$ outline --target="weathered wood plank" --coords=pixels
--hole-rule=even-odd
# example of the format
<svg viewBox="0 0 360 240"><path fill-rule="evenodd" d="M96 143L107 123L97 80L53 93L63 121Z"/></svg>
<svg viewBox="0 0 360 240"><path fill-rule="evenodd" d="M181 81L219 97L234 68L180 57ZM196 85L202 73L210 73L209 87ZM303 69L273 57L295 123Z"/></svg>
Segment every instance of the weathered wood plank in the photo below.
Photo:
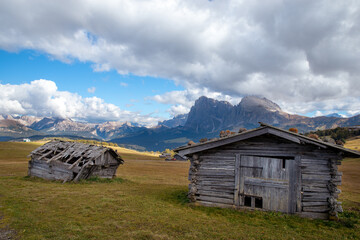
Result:
<svg viewBox="0 0 360 240"><path fill-rule="evenodd" d="M295 159L295 163L294 170L295 178L296 182L294 188L295 186L296 202L296 212L300 212L302 211L301 200L302 197L301 194L302 183L301 178L301 166L300 168L301 160L301 156L296 156Z"/></svg>
<svg viewBox="0 0 360 240"><path fill-rule="evenodd" d="M289 173L289 188L288 195L289 193L288 200L288 212L290 213L294 213L296 212L297 200L297 191L296 193L297 187L297 170L296 161L287 161L286 171L287 169Z"/></svg>
<svg viewBox="0 0 360 240"><path fill-rule="evenodd" d="M302 188L304 192L308 192L321 193L329 193L329 191L327 187L328 186L320 187L304 186Z"/></svg>
<svg viewBox="0 0 360 240"><path fill-rule="evenodd" d="M303 197L302 201L303 203L306 202L311 202L322 201L326 201L327 199L328 198L318 197Z"/></svg>
<svg viewBox="0 0 360 240"><path fill-rule="evenodd" d="M70 171L63 166L53 165L51 166L44 164L35 163L31 166L34 168L35 168L46 171L55 171L67 173L72 173L72 171Z"/></svg>
<svg viewBox="0 0 360 240"><path fill-rule="evenodd" d="M234 162L235 160L234 161L234 156L228 156L220 155L214 156L216 155L203 154L205 155L201 155L200 158L201 161L208 160L217 161L215 160L220 161L230 161Z"/></svg>
<svg viewBox="0 0 360 240"><path fill-rule="evenodd" d="M220 192L224 192L233 194L234 192L234 188L225 188L221 186L208 186L198 185L195 187L199 190L209 191Z"/></svg>
<svg viewBox="0 0 360 240"><path fill-rule="evenodd" d="M305 180L324 180L329 181L331 178L330 174L325 175L315 174L317 175L313 174L302 174L302 179Z"/></svg>
<svg viewBox="0 0 360 240"><path fill-rule="evenodd" d="M259 186L264 187L277 188L288 189L289 187L289 182L285 180L268 179L254 178L249 177L245 177L244 180L244 184L247 185Z"/></svg>
<svg viewBox="0 0 360 240"><path fill-rule="evenodd" d="M302 202L302 207L308 207L323 206L328 206L329 204L327 200L324 200L322 201L305 202Z"/></svg>
<svg viewBox="0 0 360 240"><path fill-rule="evenodd" d="M238 154L236 154L235 159L235 174L234 191L233 195L234 199L234 204L237 206L239 206L240 202L239 202L240 184L240 174L241 156Z"/></svg>
<svg viewBox="0 0 360 240"><path fill-rule="evenodd" d="M234 177L234 170L230 171L232 172L218 171L208 171L200 170L197 172L197 176L222 176L226 177L229 176Z"/></svg>
<svg viewBox="0 0 360 240"><path fill-rule="evenodd" d="M322 188L327 188L328 181L315 182L310 180L308 181L303 181L302 179L302 189L304 189L304 187L308 187L311 188L315 187Z"/></svg>
<svg viewBox="0 0 360 240"><path fill-rule="evenodd" d="M324 213L329 212L330 208L330 207L325 205L323 206L317 206L303 207L303 211L306 212L313 212Z"/></svg>
<svg viewBox="0 0 360 240"><path fill-rule="evenodd" d="M332 196L331 195L329 192L303 192L303 199L312 198L319 198L326 199Z"/></svg>
<svg viewBox="0 0 360 240"><path fill-rule="evenodd" d="M322 171L330 171L330 167L328 165L324 165L312 164L306 165L300 164L302 172L305 171L315 171L313 170Z"/></svg>
<svg viewBox="0 0 360 240"><path fill-rule="evenodd" d="M179 149L179 154L182 155L186 155L194 153L203 151L221 146L229 144L240 141L246 139L262 135L268 132L268 128L265 128L250 132L249 132L224 139L220 141L209 142L206 144L202 144L191 148L180 150Z"/></svg>
<svg viewBox="0 0 360 240"><path fill-rule="evenodd" d="M326 175L322 175L318 174L317 175L313 174L302 174L302 178L304 181L309 180L314 180L325 181L329 181L331 178L332 180L331 176L330 174ZM341 175L337 175L336 176L334 179L333 177L334 181L341 181Z"/></svg>
<svg viewBox="0 0 360 240"><path fill-rule="evenodd" d="M199 196L203 196L216 197L225 198L233 200L234 198L234 193L232 193L216 191L200 190L198 189L196 192L197 195Z"/></svg>
<svg viewBox="0 0 360 240"><path fill-rule="evenodd" d="M196 200L211 202L216 203L233 204L233 197L232 199L216 197L206 196L200 195L196 197L198 199Z"/></svg>
<svg viewBox="0 0 360 240"><path fill-rule="evenodd" d="M231 204L215 203L214 202L202 201L198 200L200 201L196 201L196 204L199 204L203 206L212 207L228 208L232 208L234 206Z"/></svg>
<svg viewBox="0 0 360 240"><path fill-rule="evenodd" d="M30 170L30 176L34 176L51 180L64 180L72 177L72 173L70 174L65 172L55 171L51 171L49 168L48 171L34 167Z"/></svg>
<svg viewBox="0 0 360 240"><path fill-rule="evenodd" d="M219 154L220 155L228 155L230 156L234 154L238 153L242 155L257 156L262 156L267 157L265 156L280 157L293 157L298 153L292 153L288 151L267 151L243 150L222 150L218 152L220 153L215 153L215 155Z"/></svg>
<svg viewBox="0 0 360 240"><path fill-rule="evenodd" d="M315 175L326 175L324 176L330 175L330 170L325 170L321 171L321 170L318 171L314 169L315 170L304 170L303 169L302 174Z"/></svg>
<svg viewBox="0 0 360 240"><path fill-rule="evenodd" d="M74 167L79 163L80 163L80 161L84 158L82 157L81 157L73 163L68 169L72 169Z"/></svg>
<svg viewBox="0 0 360 240"><path fill-rule="evenodd" d="M52 154L54 152L52 151L48 151L48 152L42 155L38 158L40 160Z"/></svg>
<svg viewBox="0 0 360 240"><path fill-rule="evenodd" d="M228 181L224 182L216 181L208 181L198 180L197 183L197 185L214 186L226 186L234 188L234 181Z"/></svg>
<svg viewBox="0 0 360 240"><path fill-rule="evenodd" d="M200 169L205 169L212 170L210 169L217 170L222 170L220 169L229 170L235 170L234 165L235 164L229 165L213 164L201 164L200 167Z"/></svg>
<svg viewBox="0 0 360 240"><path fill-rule="evenodd" d="M234 166L235 161L233 160L222 160L208 159L207 158L203 159L200 163L200 165L204 165L209 164L217 165L230 166Z"/></svg>

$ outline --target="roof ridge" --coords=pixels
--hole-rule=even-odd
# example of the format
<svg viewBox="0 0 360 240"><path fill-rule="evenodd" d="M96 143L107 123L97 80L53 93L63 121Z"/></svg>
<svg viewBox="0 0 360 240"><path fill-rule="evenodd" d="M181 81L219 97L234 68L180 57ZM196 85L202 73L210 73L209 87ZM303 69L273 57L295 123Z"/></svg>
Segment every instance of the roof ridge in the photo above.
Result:
<svg viewBox="0 0 360 240"><path fill-rule="evenodd" d="M297 143L303 142L315 145L326 148L328 147L337 149L343 152L345 152L360 156L360 152L337 145L332 144L317 140L303 135L286 130L279 128L273 126L265 123L259 122L260 127L249 130L222 138L219 138L215 140L202 143L198 143L190 146L182 146L174 149L174 151L178 152L180 151L197 147L205 146L209 144L216 145L216 147L232 143L230 140L233 138L238 138L242 135L251 135L247 138L255 137L253 132L260 131L267 128L272 129L294 136L298 138ZM293 137L289 136L287 140L293 141L297 140ZM217 142L222 142L223 141L225 142L222 144L213 144ZM273 133L267 131L268 134L276 135L273 131ZM239 139L236 141L242 141L248 138ZM282 138L286 138L286 136L277 136ZM266 133L259 134L262 135ZM212 147L207 148L211 149Z"/></svg>

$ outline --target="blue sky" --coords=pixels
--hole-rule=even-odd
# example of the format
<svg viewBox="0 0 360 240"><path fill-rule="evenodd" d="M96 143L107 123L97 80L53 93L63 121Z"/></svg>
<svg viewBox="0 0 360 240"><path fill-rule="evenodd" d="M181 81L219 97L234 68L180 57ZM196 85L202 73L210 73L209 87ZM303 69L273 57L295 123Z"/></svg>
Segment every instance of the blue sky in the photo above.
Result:
<svg viewBox="0 0 360 240"><path fill-rule="evenodd" d="M43 79L54 81L57 86L59 91L67 91L78 94L84 97L89 97L96 96L103 99L108 103L112 103L118 106L122 109L137 112L146 115L151 114L160 118L167 119L171 117L168 111L170 104L158 103L150 98L155 95L177 90L185 90L180 85L176 86L174 82L166 79L147 76L136 76L131 74L123 75L118 74L114 69L106 72L95 72L89 62L80 62L76 59L69 63L65 63L54 59L50 56L36 51L29 50L25 50L18 52L9 52L2 50L0 53L0 83L16 85L28 83L34 80ZM94 92L88 92L90 88L95 88Z"/></svg>
<svg viewBox="0 0 360 240"><path fill-rule="evenodd" d="M253 95L267 98L278 104L286 112L309 116L320 116L336 112L349 116L360 114L360 4L356 1L337 1L327 0L311 1L297 0L289 1L231 0L217 1L167 0L122 0L118 1L62 0L47 1L37 0L29 1L14 0L0 2L0 114L10 114L65 117L86 121L129 121L151 126L164 119L188 112L196 99L203 95L237 104L244 96Z"/></svg>

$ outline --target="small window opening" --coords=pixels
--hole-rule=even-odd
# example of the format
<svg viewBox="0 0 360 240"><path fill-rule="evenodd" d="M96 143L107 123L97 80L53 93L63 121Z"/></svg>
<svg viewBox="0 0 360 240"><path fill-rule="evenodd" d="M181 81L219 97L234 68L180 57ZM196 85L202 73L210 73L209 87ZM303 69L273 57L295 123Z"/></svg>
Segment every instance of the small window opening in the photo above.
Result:
<svg viewBox="0 0 360 240"><path fill-rule="evenodd" d="M244 196L244 206L252 207L251 206L251 197L249 196Z"/></svg>
<svg viewBox="0 0 360 240"><path fill-rule="evenodd" d="M263 201L261 197L256 197L255 200L255 208L263 208Z"/></svg>
<svg viewBox="0 0 360 240"><path fill-rule="evenodd" d="M282 168L285 169L286 167L286 159L282 159Z"/></svg>

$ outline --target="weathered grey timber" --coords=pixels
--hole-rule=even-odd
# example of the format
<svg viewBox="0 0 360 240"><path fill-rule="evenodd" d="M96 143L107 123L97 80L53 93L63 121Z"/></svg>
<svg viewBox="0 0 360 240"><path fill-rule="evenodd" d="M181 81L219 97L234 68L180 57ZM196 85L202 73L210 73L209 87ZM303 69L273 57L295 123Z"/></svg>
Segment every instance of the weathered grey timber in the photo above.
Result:
<svg viewBox="0 0 360 240"><path fill-rule="evenodd" d="M189 198L193 202L206 206L258 209L283 212L312 218L327 219L337 218L337 214L342 211L341 204L337 199L340 192L337 186L341 185L341 179L342 173L338 172L337 166L341 164L341 160L345 157L360 157L360 153L349 149L323 142L265 124L261 123L259 128L239 133L231 136L189 146L180 147L174 150L182 156L187 156L191 163L189 171Z"/></svg>
<svg viewBox="0 0 360 240"><path fill-rule="evenodd" d="M186 161L189 160L185 157L178 154L175 154L173 158L178 161Z"/></svg>
<svg viewBox="0 0 360 240"><path fill-rule="evenodd" d="M103 178L111 178L115 176L118 166L124 162L120 156L112 149L100 146L91 145L74 142L58 141L51 141L36 149L30 153L31 159L29 162L28 175L51 180L61 180L65 182L70 181L78 181L93 176L97 176Z"/></svg>

